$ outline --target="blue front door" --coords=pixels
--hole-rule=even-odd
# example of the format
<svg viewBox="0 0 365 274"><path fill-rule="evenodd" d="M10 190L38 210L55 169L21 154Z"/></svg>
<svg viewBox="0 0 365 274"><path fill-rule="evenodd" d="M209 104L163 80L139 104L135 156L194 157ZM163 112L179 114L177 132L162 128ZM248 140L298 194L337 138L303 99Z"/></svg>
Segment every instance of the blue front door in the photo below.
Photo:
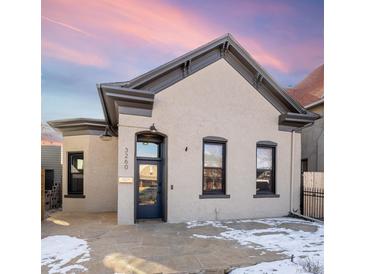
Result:
<svg viewBox="0 0 365 274"><path fill-rule="evenodd" d="M161 197L162 185L161 166L160 162L151 160L138 160L137 163L138 176L137 181L137 218L141 219L162 218L162 204Z"/></svg>

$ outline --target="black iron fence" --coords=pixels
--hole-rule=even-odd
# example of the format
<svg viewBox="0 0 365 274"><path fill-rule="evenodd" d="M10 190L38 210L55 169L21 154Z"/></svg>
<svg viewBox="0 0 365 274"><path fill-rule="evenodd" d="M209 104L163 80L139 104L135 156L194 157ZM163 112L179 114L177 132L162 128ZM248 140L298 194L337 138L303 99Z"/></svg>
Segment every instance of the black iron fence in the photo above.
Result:
<svg viewBox="0 0 365 274"><path fill-rule="evenodd" d="M302 172L301 189L301 202L300 206L301 210L301 214L310 217L322 220L324 219L324 172Z"/></svg>
<svg viewBox="0 0 365 274"><path fill-rule="evenodd" d="M312 187L303 187L302 190L302 214L306 216L322 220L324 219L324 189L320 188Z"/></svg>

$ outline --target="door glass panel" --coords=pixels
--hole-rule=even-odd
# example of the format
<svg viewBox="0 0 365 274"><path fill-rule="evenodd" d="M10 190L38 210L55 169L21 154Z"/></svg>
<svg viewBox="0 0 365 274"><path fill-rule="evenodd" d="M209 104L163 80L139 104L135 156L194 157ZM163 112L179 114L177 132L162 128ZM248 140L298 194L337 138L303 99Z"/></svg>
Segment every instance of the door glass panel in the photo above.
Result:
<svg viewBox="0 0 365 274"><path fill-rule="evenodd" d="M140 164L139 167L139 190L138 201L139 205L153 205L157 203L158 185L158 172L157 165L149 164Z"/></svg>
<svg viewBox="0 0 365 274"><path fill-rule="evenodd" d="M147 142L137 142L137 157L143 157L154 158L158 158L159 156L159 145L155 143Z"/></svg>

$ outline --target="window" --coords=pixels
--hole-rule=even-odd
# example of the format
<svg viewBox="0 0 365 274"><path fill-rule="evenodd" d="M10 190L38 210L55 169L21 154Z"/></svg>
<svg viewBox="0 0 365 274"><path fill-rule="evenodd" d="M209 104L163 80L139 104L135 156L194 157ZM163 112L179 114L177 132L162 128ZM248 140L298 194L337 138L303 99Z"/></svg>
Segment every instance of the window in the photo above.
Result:
<svg viewBox="0 0 365 274"><path fill-rule="evenodd" d="M46 169L45 172L45 190L52 190L52 188L54 184L54 170L52 169Z"/></svg>
<svg viewBox="0 0 365 274"><path fill-rule="evenodd" d="M84 175L83 177L84 169L84 163L83 152L79 152L75 153L73 152L68 154L68 194L71 195L83 195L83 181Z"/></svg>
<svg viewBox="0 0 365 274"><path fill-rule="evenodd" d="M256 170L256 195L263 194L275 194L275 157L276 143L265 141L267 142L258 142L256 150L257 157Z"/></svg>
<svg viewBox="0 0 365 274"><path fill-rule="evenodd" d="M205 139L203 141L203 195L218 194L225 194L225 159L226 141L214 139L209 140Z"/></svg>
<svg viewBox="0 0 365 274"><path fill-rule="evenodd" d="M148 158L159 158L160 156L160 145L156 143L138 141L137 144L137 157Z"/></svg>

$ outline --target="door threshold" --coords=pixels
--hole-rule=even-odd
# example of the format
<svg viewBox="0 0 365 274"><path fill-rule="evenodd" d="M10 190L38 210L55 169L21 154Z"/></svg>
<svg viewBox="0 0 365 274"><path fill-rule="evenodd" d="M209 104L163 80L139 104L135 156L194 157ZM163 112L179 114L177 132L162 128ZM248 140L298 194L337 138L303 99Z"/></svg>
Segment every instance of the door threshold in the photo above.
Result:
<svg viewBox="0 0 365 274"><path fill-rule="evenodd" d="M161 219L163 218L152 218L150 219L138 219L137 218L136 223L152 223L150 224L157 223L161 223L165 222Z"/></svg>

